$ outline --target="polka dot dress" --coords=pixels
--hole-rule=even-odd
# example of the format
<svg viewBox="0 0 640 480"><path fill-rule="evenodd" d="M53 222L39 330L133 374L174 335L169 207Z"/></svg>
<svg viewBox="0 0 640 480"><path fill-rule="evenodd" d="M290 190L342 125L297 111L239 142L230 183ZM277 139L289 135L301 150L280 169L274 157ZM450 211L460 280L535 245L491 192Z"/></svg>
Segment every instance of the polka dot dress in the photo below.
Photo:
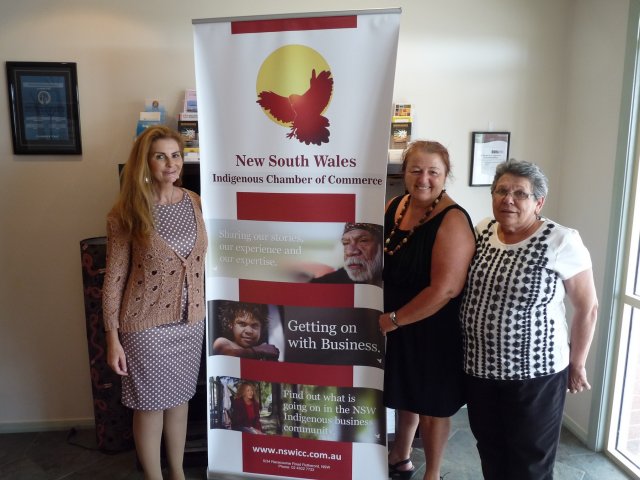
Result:
<svg viewBox="0 0 640 480"><path fill-rule="evenodd" d="M184 283L182 299L182 318L171 324L157 326L140 332L120 332L121 342L126 355L129 375L122 377L122 403L127 407L138 410L162 410L174 407L184 403L191 399L195 393L201 357L201 352L204 333L204 320L192 325L186 324L187 287ZM193 207L189 196L183 193L183 198L178 203L167 205L157 205L153 211L158 234L181 256L187 257L195 244L196 234L196 225Z"/></svg>

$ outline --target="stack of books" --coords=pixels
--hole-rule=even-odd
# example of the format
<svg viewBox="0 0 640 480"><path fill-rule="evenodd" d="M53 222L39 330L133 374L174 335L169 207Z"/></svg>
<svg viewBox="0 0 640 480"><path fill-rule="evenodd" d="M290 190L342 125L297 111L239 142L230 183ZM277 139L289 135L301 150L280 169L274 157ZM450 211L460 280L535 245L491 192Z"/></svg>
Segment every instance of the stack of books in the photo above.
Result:
<svg viewBox="0 0 640 480"><path fill-rule="evenodd" d="M185 162L199 162L200 158L199 146L198 125L197 99L195 90L190 89L185 91L184 99L183 110L178 117L178 130L183 138L185 146L183 156Z"/></svg>
<svg viewBox="0 0 640 480"><path fill-rule="evenodd" d="M158 99L145 99L145 108L143 112L140 112L136 130L136 138L145 129L150 126L164 124L165 122L165 109L164 102Z"/></svg>
<svg viewBox="0 0 640 480"><path fill-rule="evenodd" d="M389 149L405 149L411 140L412 114L412 108L411 104L395 104L394 109L394 114L392 117Z"/></svg>

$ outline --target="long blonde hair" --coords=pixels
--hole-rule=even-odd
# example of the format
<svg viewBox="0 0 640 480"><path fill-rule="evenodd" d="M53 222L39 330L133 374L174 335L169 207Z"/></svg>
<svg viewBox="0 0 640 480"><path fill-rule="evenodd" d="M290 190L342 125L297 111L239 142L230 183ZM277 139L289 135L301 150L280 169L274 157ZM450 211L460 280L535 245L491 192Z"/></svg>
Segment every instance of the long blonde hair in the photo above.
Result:
<svg viewBox="0 0 640 480"><path fill-rule="evenodd" d="M129 236L132 242L139 242L144 245L148 242L150 235L155 227L153 217L153 194L151 172L147 162L153 143L160 139L172 139L176 141L181 153L184 147L184 142L179 133L164 125L147 127L137 138L121 173L121 187L119 197L114 207L114 211L119 219L121 226Z"/></svg>

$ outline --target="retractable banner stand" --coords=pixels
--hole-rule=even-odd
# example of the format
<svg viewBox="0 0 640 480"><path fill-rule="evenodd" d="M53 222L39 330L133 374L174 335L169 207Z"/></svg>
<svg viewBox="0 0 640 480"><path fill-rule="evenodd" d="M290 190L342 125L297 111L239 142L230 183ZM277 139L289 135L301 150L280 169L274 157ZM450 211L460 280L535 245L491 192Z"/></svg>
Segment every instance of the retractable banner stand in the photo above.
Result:
<svg viewBox="0 0 640 480"><path fill-rule="evenodd" d="M295 478L337 480L387 478L385 410L382 403L384 340L376 323L382 308L382 232L388 141L400 14L400 9L194 20L195 54L201 162L201 190L210 243L206 261L208 424L208 478Z"/></svg>

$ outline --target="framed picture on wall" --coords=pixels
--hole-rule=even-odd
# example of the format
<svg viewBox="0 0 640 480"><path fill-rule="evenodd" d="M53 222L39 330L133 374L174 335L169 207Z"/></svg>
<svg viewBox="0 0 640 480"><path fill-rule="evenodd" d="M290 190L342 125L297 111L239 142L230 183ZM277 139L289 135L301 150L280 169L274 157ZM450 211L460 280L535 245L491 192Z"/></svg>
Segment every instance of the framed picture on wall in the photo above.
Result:
<svg viewBox="0 0 640 480"><path fill-rule="evenodd" d="M82 154L79 115L79 101L76 63L64 62L6 62L6 68L14 154Z"/></svg>
<svg viewBox="0 0 640 480"><path fill-rule="evenodd" d="M492 184L495 173L496 166L509 158L510 136L510 132L472 132L472 148L471 163L470 186L487 186Z"/></svg>

